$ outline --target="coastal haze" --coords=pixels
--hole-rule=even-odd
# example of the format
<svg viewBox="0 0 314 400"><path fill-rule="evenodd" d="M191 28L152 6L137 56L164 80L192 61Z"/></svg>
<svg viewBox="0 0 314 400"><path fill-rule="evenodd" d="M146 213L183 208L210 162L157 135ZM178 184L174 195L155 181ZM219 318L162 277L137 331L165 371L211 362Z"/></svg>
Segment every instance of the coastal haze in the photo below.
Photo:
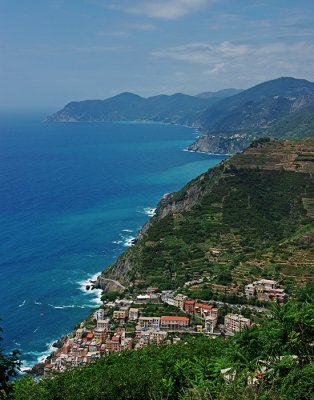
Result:
<svg viewBox="0 0 314 400"><path fill-rule="evenodd" d="M290 76L314 81L313 63L314 59L314 3L308 0L263 1L165 0L101 0L97 1L77 0L49 0L20 2L1 0L0 5L0 43L1 49L0 108L17 108L49 106L52 113L71 101L89 99L104 99L126 91L146 97L162 94L186 93L192 95L229 88L239 88L246 89L261 82L283 76Z"/></svg>

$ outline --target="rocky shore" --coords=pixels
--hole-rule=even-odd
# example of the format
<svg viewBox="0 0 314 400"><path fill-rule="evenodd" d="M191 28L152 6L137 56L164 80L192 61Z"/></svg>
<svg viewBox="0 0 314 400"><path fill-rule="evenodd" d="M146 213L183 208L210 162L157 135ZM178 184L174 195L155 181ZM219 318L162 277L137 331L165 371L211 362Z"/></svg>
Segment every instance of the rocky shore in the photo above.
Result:
<svg viewBox="0 0 314 400"><path fill-rule="evenodd" d="M228 136L220 134L214 135L210 134L206 134L202 135L193 143L187 148L188 151L192 151L205 153L210 154L228 154L228 155L243 151L256 137L252 134L244 133L235 133L235 134Z"/></svg>

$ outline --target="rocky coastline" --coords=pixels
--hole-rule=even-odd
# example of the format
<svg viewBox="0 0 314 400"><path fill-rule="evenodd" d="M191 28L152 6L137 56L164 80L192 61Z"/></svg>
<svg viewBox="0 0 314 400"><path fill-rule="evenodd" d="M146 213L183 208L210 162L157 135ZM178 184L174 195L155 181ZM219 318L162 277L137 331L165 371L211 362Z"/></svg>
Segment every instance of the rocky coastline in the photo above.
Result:
<svg viewBox="0 0 314 400"><path fill-rule="evenodd" d="M209 154L222 154L231 155L243 151L250 143L256 139L256 135L249 133L235 133L229 136L222 134L211 134L202 134L195 142L188 146L187 150Z"/></svg>

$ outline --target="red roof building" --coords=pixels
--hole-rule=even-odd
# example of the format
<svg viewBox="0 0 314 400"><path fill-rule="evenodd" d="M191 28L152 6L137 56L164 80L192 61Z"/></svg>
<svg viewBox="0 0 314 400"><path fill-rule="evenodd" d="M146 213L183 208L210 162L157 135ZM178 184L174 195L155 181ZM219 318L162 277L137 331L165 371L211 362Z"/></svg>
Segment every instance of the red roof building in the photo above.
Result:
<svg viewBox="0 0 314 400"><path fill-rule="evenodd" d="M195 306L195 308L199 308L205 310L210 310L214 307L213 306L205 304L200 303L196 303Z"/></svg>
<svg viewBox="0 0 314 400"><path fill-rule="evenodd" d="M186 300L184 304L184 311L191 314L194 314L195 301L193 300Z"/></svg>
<svg viewBox="0 0 314 400"><path fill-rule="evenodd" d="M196 314L202 317L210 316L214 315L217 316L218 309L214 308L210 305L200 303L196 303L195 306L195 314Z"/></svg>

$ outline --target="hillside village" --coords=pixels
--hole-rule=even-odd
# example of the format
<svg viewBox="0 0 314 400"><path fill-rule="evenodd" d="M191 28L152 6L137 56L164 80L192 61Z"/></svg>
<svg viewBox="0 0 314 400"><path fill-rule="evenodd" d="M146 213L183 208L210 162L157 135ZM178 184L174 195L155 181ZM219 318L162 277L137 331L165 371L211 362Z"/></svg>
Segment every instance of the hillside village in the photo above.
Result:
<svg viewBox="0 0 314 400"><path fill-rule="evenodd" d="M180 191L169 196L157 207L156 215L142 229L136 242L85 289L102 289L102 307L91 311L91 315L75 327L74 331L60 339L56 345L58 349L39 367L48 379L36 380L27 376L18 388L20 395L16 400L25 400L25 393L30 392L29 399L48 399L53 387L55 399L66 398L73 400L91 398L123 399L149 397L152 392L153 398L186 399L214 398L226 400L260 398L296 400L313 399L313 326L312 321L314 288L313 237L313 173L314 147L313 138L302 141L272 141L264 139L255 142L244 152L201 175ZM211 387L215 391L213 396L208 391Z"/></svg>
<svg viewBox="0 0 314 400"><path fill-rule="evenodd" d="M190 299L187 295L168 290L158 292L156 288L147 288L145 293L138 294L130 298L115 299L114 301L104 301L103 306L91 314L90 318L80 323L76 330L66 336L62 342L62 346L48 358L44 368L44 374L48 375L52 371L64 371L70 368L81 367L106 355L132 349L141 349L147 345L176 344L185 334L202 334L212 338L223 335L231 336L236 332L252 325L252 320L240 314L241 305L228 305L232 312L223 311L224 303L201 302L194 299ZM250 299L254 297L264 301L275 300L282 303L286 300L287 296L277 281L263 279L245 286L243 295ZM268 310L259 307L249 306L254 310L265 314Z"/></svg>
<svg viewBox="0 0 314 400"><path fill-rule="evenodd" d="M237 155L194 180L180 191L163 200L155 215L143 229L136 244L123 254L94 281L90 282L89 288L103 289L103 307L93 312L91 316L76 327L75 331L63 338L57 351L47 359L44 369L44 374L83 366L101 357L130 349L140 349L148 345L175 344L187 335L204 335L212 338L230 336L246 327L263 325L271 313L267 304L274 302L282 304L296 295L294 290L312 277L312 245L311 232L313 209L312 163L313 141L279 142L264 139L252 144L244 153ZM258 201L267 197L267 207ZM298 269L291 271L293 265L298 265Z"/></svg>

